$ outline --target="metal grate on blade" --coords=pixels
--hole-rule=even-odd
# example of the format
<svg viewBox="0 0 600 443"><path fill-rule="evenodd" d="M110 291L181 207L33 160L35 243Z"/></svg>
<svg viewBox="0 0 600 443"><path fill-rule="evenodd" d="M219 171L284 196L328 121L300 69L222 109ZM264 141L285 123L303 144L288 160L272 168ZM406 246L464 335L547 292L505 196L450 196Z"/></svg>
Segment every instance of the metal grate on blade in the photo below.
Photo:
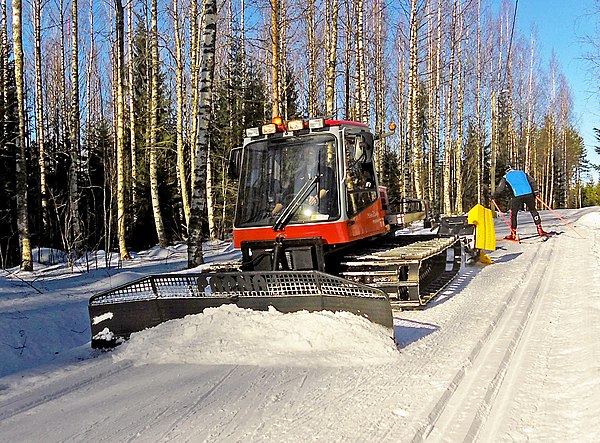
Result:
<svg viewBox="0 0 600 443"><path fill-rule="evenodd" d="M158 299L198 297L262 297L317 296L322 295L326 296L380 298L387 298L386 294L381 290L317 271L269 271L265 272L206 272L193 274L159 275L147 277L93 296L90 300L90 305L98 305Z"/></svg>

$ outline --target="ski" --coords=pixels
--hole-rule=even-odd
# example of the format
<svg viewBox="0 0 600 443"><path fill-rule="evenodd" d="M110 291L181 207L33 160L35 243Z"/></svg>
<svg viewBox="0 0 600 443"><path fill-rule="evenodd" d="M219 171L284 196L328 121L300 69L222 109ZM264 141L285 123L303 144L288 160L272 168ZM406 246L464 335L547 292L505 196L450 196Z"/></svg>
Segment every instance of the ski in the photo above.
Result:
<svg viewBox="0 0 600 443"><path fill-rule="evenodd" d="M522 244L531 244L535 243L544 242L550 238L561 234L561 232L554 231L550 231L545 233L545 235L534 234L528 235L521 237L517 237L517 239L508 239L503 237L497 239L497 242L501 241L517 243Z"/></svg>
<svg viewBox="0 0 600 443"><path fill-rule="evenodd" d="M525 240L539 238L548 238L556 236L562 233L559 231L548 231L541 235L537 234L533 234L522 237L521 236L521 240Z"/></svg>

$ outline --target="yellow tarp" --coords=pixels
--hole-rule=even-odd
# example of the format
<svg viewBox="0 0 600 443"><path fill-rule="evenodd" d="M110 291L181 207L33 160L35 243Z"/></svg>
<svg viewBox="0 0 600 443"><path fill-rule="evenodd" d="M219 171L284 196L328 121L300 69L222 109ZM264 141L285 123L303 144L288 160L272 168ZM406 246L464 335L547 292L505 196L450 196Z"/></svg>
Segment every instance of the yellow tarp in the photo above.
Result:
<svg viewBox="0 0 600 443"><path fill-rule="evenodd" d="M494 227L493 214L491 210L477 203L468 213L468 223L475 225L475 248L484 250L493 251L496 249L496 236Z"/></svg>

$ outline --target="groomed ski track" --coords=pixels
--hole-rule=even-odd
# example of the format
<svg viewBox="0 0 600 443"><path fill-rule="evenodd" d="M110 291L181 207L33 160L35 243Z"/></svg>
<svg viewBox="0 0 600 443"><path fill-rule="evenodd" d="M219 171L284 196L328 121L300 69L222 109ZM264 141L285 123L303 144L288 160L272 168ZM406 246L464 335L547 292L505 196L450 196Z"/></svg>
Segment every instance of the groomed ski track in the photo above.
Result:
<svg viewBox="0 0 600 443"><path fill-rule="evenodd" d="M498 315L486 333L474 348L468 362L468 367L458 373L449 390L449 395L441 399L439 405L432 412L432 422L418 433L416 440L427 439L427 441L473 441L479 436L485 424L497 422L502 416L512 395L512 385L507 378L508 370L517 371L523 358L524 346L522 346L536 321L536 316L540 305L539 300L552 280L556 264L555 243L539 250L527 278L514 293L509 295L504 306L499 310Z"/></svg>
<svg viewBox="0 0 600 443"><path fill-rule="evenodd" d="M535 440L535 431L520 429L519 414L534 414L553 405L525 403L529 377L547 377L558 392L573 387L573 396L600 395L597 385L582 384L580 388L560 385L560 369L552 362L556 353L581 339L596 340L600 333L598 310L590 309L588 319L569 319L569 303L587 303L596 308L589 294L600 294L600 264L600 232L581 228L587 239L583 241L568 233L538 244L500 244L492 266L467 268L426 310L397 313L395 327L399 350L397 359L383 365L361 365L350 367L264 367L236 365L133 364L127 361L114 363L107 353L77 369L32 381L32 389L13 398L0 389L0 436L3 441L189 441L259 441L296 442L313 440L366 442L459 441L511 441L516 436ZM576 283L569 279L570 262L581 264L581 256L594 258L584 261L589 268L590 281ZM560 326L551 322L583 322L582 337L561 337ZM557 441L570 441L581 435L570 429L557 431ZM588 417L574 404L567 414L581 414L593 433L595 417ZM580 380L596 375L593 368L583 368ZM540 426L551 426L551 417L539 416ZM575 222L586 211L572 211L569 221ZM559 296L567 289L577 297L567 301ZM545 223L559 228L559 222L544 214ZM543 344L550 338L558 341L557 346ZM589 434L590 441L597 441L598 434ZM523 230L534 228L525 222ZM534 341L536 356L530 350Z"/></svg>

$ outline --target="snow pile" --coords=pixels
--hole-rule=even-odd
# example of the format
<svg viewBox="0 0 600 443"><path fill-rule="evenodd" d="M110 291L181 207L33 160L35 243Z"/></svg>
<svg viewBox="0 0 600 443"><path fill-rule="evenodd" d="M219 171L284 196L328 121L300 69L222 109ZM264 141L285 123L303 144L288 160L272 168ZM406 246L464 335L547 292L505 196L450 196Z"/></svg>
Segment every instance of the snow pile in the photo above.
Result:
<svg viewBox="0 0 600 443"><path fill-rule="evenodd" d="M225 305L220 307L206 309L204 313L166 322L154 328L133 334L128 342L115 351L114 358L118 360L129 359L141 363L168 363L223 364L269 366L321 366L330 367L363 366L386 363L397 360L399 355L394 342L388 330L361 317L345 312L324 312L309 313L305 311L283 314L270 307L268 313L243 309L233 305Z"/></svg>

